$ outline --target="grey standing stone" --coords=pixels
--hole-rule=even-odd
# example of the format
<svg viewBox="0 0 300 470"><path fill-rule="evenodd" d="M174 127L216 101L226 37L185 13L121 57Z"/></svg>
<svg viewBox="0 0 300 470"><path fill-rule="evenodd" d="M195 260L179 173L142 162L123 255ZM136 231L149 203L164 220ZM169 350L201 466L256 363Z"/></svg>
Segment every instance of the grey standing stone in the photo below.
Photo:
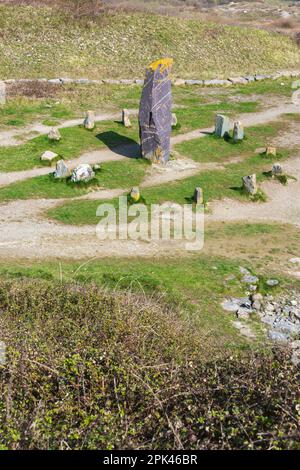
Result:
<svg viewBox="0 0 300 470"><path fill-rule="evenodd" d="M225 137L223 136L229 135L230 127L230 119L226 116L219 114L216 115L215 124L215 135L218 137Z"/></svg>
<svg viewBox="0 0 300 470"><path fill-rule="evenodd" d="M123 109L122 112L122 121L123 125L127 128L130 128L132 126L129 115L129 111L127 109Z"/></svg>
<svg viewBox="0 0 300 470"><path fill-rule="evenodd" d="M233 136L234 142L236 142L240 141L244 139L244 128L241 122L239 121L238 121L234 123Z"/></svg>
<svg viewBox="0 0 300 470"><path fill-rule="evenodd" d="M193 198L195 203L198 204L203 204L203 192L202 188L198 187L196 187L194 192L194 196Z"/></svg>
<svg viewBox="0 0 300 470"><path fill-rule="evenodd" d="M89 110L87 113L83 124L85 128L89 130L93 130L95 126L95 115L93 111Z"/></svg>
<svg viewBox="0 0 300 470"><path fill-rule="evenodd" d="M170 144L172 117L172 102L171 81L169 75L174 60L165 58L154 62L147 67L145 81L142 93L139 111L139 117L140 135L142 156L152 162L167 164L170 154Z"/></svg>
<svg viewBox="0 0 300 470"><path fill-rule="evenodd" d="M56 168L54 173L53 174L55 178L64 178L68 176L69 174L69 169L67 165L65 164L64 160L59 160L56 165Z"/></svg>
<svg viewBox="0 0 300 470"><path fill-rule="evenodd" d="M4 81L0 81L0 105L5 105L6 101L6 85Z"/></svg>
<svg viewBox="0 0 300 470"><path fill-rule="evenodd" d="M252 195L254 195L256 194L258 189L257 186L256 178L256 174L254 174L252 175L245 176L242 178L243 186L244 190L248 193Z"/></svg>

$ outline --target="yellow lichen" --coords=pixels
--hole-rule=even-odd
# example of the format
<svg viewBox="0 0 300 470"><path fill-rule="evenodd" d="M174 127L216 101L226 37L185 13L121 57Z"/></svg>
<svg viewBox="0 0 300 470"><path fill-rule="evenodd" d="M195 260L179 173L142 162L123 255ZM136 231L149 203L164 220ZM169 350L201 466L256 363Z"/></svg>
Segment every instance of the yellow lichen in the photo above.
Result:
<svg viewBox="0 0 300 470"><path fill-rule="evenodd" d="M158 60L157 60L152 63L148 66L148 68L153 70L154 71L159 67L161 67L162 72L163 71L167 69L172 67L174 60L171 58L163 58Z"/></svg>

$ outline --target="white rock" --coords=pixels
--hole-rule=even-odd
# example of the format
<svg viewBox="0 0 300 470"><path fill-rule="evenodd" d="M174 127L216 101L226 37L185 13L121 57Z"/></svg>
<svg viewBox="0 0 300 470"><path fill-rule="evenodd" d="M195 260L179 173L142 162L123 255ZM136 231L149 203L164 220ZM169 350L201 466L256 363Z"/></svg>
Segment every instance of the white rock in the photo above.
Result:
<svg viewBox="0 0 300 470"><path fill-rule="evenodd" d="M95 174L92 168L89 164L81 164L73 170L71 180L73 182L81 182L79 181L87 182L94 178Z"/></svg>
<svg viewBox="0 0 300 470"><path fill-rule="evenodd" d="M49 151L45 151L40 158L43 161L51 161L58 157L58 154L54 153L56 152Z"/></svg>
<svg viewBox="0 0 300 470"><path fill-rule="evenodd" d="M61 139L61 135L58 129L54 128L52 129L51 130L48 135L48 139L52 141L60 141Z"/></svg>
<svg viewBox="0 0 300 470"><path fill-rule="evenodd" d="M95 126L95 116L93 111L89 110L87 113L83 123L84 127L89 130L93 130Z"/></svg>

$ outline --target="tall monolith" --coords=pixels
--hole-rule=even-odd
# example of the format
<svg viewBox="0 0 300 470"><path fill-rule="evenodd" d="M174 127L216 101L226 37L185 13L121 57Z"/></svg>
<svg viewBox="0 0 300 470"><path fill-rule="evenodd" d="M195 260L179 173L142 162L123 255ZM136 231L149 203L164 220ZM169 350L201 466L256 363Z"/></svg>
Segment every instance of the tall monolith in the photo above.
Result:
<svg viewBox="0 0 300 470"><path fill-rule="evenodd" d="M168 58L164 58L150 64L146 70L146 74L141 99L139 113L140 139L142 156L154 163L161 163L166 164L170 156L170 142L172 123L172 104L171 81L169 76L173 63L173 59Z"/></svg>

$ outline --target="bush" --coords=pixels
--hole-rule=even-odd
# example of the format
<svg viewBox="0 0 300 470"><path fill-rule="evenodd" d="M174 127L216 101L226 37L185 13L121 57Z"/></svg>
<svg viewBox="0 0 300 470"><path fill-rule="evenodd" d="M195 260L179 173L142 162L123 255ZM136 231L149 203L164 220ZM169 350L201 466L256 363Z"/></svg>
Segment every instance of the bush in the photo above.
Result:
<svg viewBox="0 0 300 470"><path fill-rule="evenodd" d="M205 345L200 331L182 317L179 311L152 298L140 297L127 293L110 293L91 285L63 284L20 280L11 282L0 282L0 323L1 339L7 345L7 363L0 367L0 442L3 449L122 449L126 448L175 449L241 449L298 448L300 436L298 426L300 401L299 370L292 365L284 352L236 357L225 356L207 363L202 361L200 351Z"/></svg>

